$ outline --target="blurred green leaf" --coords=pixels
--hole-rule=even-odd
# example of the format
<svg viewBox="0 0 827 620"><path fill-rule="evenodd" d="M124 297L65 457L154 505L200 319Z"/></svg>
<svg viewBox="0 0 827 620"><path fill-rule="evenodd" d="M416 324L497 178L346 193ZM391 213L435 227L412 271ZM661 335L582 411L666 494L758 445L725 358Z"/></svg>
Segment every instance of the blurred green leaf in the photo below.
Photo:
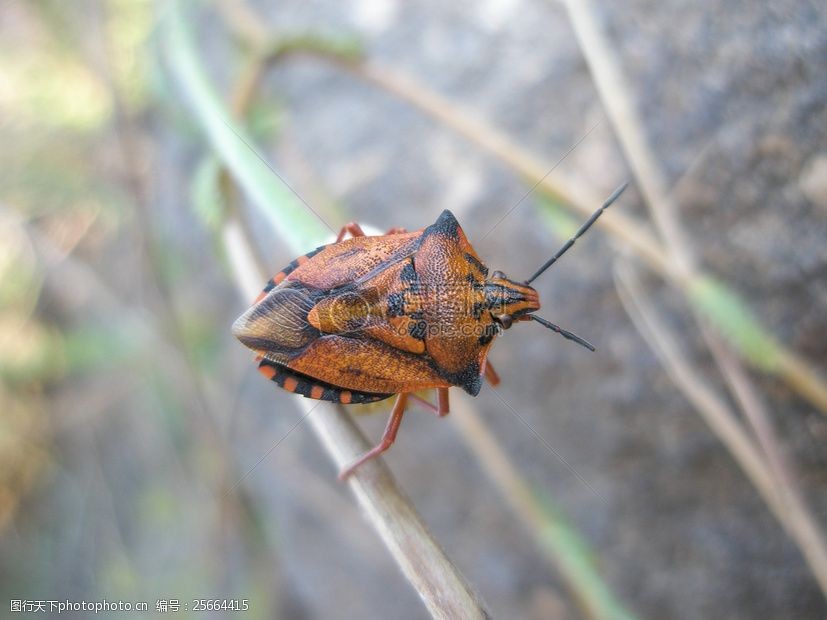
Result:
<svg viewBox="0 0 827 620"><path fill-rule="evenodd" d="M0 224L0 308L7 312L13 308L16 315L23 317L28 316L33 309L39 296L43 276L37 270L35 260L27 245L26 238L19 227L11 225L7 226Z"/></svg>
<svg viewBox="0 0 827 620"><path fill-rule="evenodd" d="M212 156L206 156L199 164L194 175L191 187L191 198L195 213L211 231L216 232L224 222L225 212L225 207L219 187L219 176L221 168L217 159Z"/></svg>
<svg viewBox="0 0 827 620"><path fill-rule="evenodd" d="M62 332L44 327L33 320L23 323L12 323L0 322L0 338L13 354L0 357L0 377L10 382L51 381L69 374L80 374L119 364L136 357L141 353L143 344L139 342L125 325L110 326L99 324L78 327Z"/></svg>
<svg viewBox="0 0 827 620"><path fill-rule="evenodd" d="M177 452L185 453L194 438L187 432L186 419L189 407L192 403L186 402L180 392L180 386L175 377L163 372L158 367L150 369L149 376L150 380L146 386L149 394L156 400L159 419L163 425L164 431Z"/></svg>
<svg viewBox="0 0 827 620"><path fill-rule="evenodd" d="M147 485L138 496L138 507L137 512L140 522L150 527L167 528L175 525L176 521L180 517L178 499L172 489L160 483Z"/></svg>
<svg viewBox="0 0 827 620"><path fill-rule="evenodd" d="M277 135L281 129L284 119L282 106L271 100L266 101L258 101L253 104L248 114L248 124L252 135L257 139L264 139L271 138Z"/></svg>
<svg viewBox="0 0 827 620"><path fill-rule="evenodd" d="M75 328L63 333L63 348L66 367L67 371L73 373L82 373L96 370L102 367L113 366L140 355L144 345L138 341L126 325L113 325L109 326L97 323Z"/></svg>
<svg viewBox="0 0 827 620"><path fill-rule="evenodd" d="M590 611L590 617L603 620L634 620L635 616L629 612L613 594L599 574L594 557L587 544L578 533L574 526L570 524L542 491L535 490L535 494L538 498L543 509L544 517L541 533L542 540L547 549L556 560L561 571L566 573L568 582L573 586L584 607Z"/></svg>
<svg viewBox="0 0 827 620"><path fill-rule="evenodd" d="M781 352L777 342L759 322L744 300L720 281L708 276L696 279L689 286L689 300L705 318L715 325L720 332L748 362L761 369L772 372L778 370Z"/></svg>
<svg viewBox="0 0 827 620"><path fill-rule="evenodd" d="M581 223L576 219L564 208L560 202L554 200L546 194L537 195L538 211L542 219L552 231L555 234L561 239L567 239L572 237L577 231Z"/></svg>
<svg viewBox="0 0 827 620"><path fill-rule="evenodd" d="M36 127L40 129L63 129L81 132L97 129L109 118L112 108L111 99L105 85L93 71L74 55L58 52L53 44L38 48L23 48L0 41L0 92L4 93L0 101L0 112L7 118L11 118L17 127Z"/></svg>
<svg viewBox="0 0 827 620"><path fill-rule="evenodd" d="M185 95L191 109L219 158L248 195L294 252L305 251L310 245L320 245L330 234L329 230L255 152L249 134L230 118L223 104L208 82L202 67L197 58L188 26L189 21L184 18L180 2L173 0L167 4L164 20L164 38L171 69Z"/></svg>
<svg viewBox="0 0 827 620"><path fill-rule="evenodd" d="M4 353L0 358L0 378L9 383L22 383L49 378L61 373L64 367L63 340L57 330L50 330L37 321L24 315L9 312L0 316L0 340Z"/></svg>
<svg viewBox="0 0 827 620"><path fill-rule="evenodd" d="M154 25L154 3L149 0L109 0L106 12L106 27L108 31L108 54L113 79L116 83L116 88L125 106L132 109L138 109L146 103L149 92L149 70L151 62L147 57L145 49Z"/></svg>
<svg viewBox="0 0 827 620"><path fill-rule="evenodd" d="M101 591L106 593L104 597L125 600L140 600L141 577L130 556L125 551L110 547L110 554L99 572Z"/></svg>
<svg viewBox="0 0 827 620"><path fill-rule="evenodd" d="M181 322L181 327L185 344L191 355L192 360L203 370L208 370L213 366L221 351L221 342L218 337L219 333L215 328L216 322L213 317L201 315L194 315Z"/></svg>

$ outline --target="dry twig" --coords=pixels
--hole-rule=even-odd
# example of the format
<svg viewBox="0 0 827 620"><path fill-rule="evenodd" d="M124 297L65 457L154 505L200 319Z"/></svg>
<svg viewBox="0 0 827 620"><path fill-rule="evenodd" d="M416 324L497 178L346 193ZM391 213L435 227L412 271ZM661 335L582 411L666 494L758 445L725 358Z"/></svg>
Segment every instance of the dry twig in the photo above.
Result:
<svg viewBox="0 0 827 620"><path fill-rule="evenodd" d="M599 25L596 9L591 0L567 0L566 5L583 52L589 65L596 86L647 203L675 271L685 280L698 280L700 269L677 214L678 207L671 195L665 175L649 143L633 92ZM786 512L782 521L800 547L824 592L827 596L827 551L821 534L782 455L765 406L757 388L739 361L713 331L695 306L690 304L691 311L717 366L753 429L763 450L762 454L777 494L782 499L777 508Z"/></svg>
<svg viewBox="0 0 827 620"><path fill-rule="evenodd" d="M630 265L619 262L615 270L616 285L622 302L637 328L660 360L670 377L724 444L761 495L773 513L800 548L823 591L827 588L827 558L824 554L821 535L807 511L777 480L760 451L724 399L708 386L701 374L682 354L676 339L658 315Z"/></svg>

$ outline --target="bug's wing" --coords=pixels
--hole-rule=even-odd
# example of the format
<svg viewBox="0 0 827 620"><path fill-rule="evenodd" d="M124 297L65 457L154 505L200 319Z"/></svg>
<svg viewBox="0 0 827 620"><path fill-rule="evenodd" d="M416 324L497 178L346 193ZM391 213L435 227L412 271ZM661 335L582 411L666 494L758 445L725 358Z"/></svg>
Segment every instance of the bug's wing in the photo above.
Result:
<svg viewBox="0 0 827 620"><path fill-rule="evenodd" d="M308 321L323 334L334 336L329 345L314 344L308 350L319 356L316 360L304 357L300 368L296 359L291 361L291 367L318 377L332 369L348 381L363 381L358 389L373 391L420 389L439 386L457 385L476 396L481 386L481 370L493 336L493 323L473 310L487 271L469 243L453 215L445 211L435 224L416 234L416 252L408 258L409 245L392 260L387 260L348 284L326 294L308 314ZM346 354L348 342L353 353L360 351L360 356L347 355L348 364L338 365L322 356L329 350L316 347L338 346L329 355Z"/></svg>
<svg viewBox="0 0 827 620"><path fill-rule="evenodd" d="M308 321L322 333L379 340L390 346L410 353L421 354L425 352L425 346L421 335L416 335L415 296L411 289L415 275L412 259L409 257L386 266L380 271L375 270L369 276L331 292L319 300L308 314Z"/></svg>
<svg viewBox="0 0 827 620"><path fill-rule="evenodd" d="M299 352L303 350L315 339L319 336L319 332L307 320L308 313L323 294L292 283L285 283L271 290L236 320L232 327L232 332L244 345L275 362L286 364Z"/></svg>
<svg viewBox="0 0 827 620"><path fill-rule="evenodd" d="M286 281L298 282L313 289L328 291L335 288L351 284L367 278L404 258L412 255L418 247L421 231L382 236L357 237L323 247L312 255L311 259L302 262L286 276Z"/></svg>
<svg viewBox="0 0 827 620"><path fill-rule="evenodd" d="M413 335L416 320L405 314L405 303L413 267L411 259L405 258L349 285L325 294L308 313L308 322L319 331L320 335L305 351L289 360L289 368L356 390L372 392L402 392L450 385L424 354L424 342L421 335Z"/></svg>
<svg viewBox="0 0 827 620"><path fill-rule="evenodd" d="M414 391L436 387L447 387L451 385L433 369L425 358L394 348L382 342L368 338L354 338L333 334L322 336L313 341L304 351L294 357L288 364L289 368L332 384L363 392L397 393Z"/></svg>
<svg viewBox="0 0 827 620"><path fill-rule="evenodd" d="M468 275L487 271L468 242L452 214L445 212L434 224L423 231L378 237L361 237L326 246L296 260L269 284L259 302L238 319L232 331L242 342L271 361L331 385L367 393L393 393L456 385L475 395L480 389L480 370L491 339L481 344L479 334L473 328L456 335L456 327L478 327L468 316L463 286L468 286ZM447 324L454 330L449 337L442 333Z"/></svg>
<svg viewBox="0 0 827 620"><path fill-rule="evenodd" d="M255 350L265 359L322 382L358 392L387 394L450 385L431 366L426 359L411 353L408 349L425 350L422 344L409 336L408 316L386 316L387 297L402 286L401 273L405 267L414 270L410 258L418 246L421 231L381 237L361 237L323 247L313 254L298 259L284 270L278 282L272 282L259 301L236 321L232 331L244 344Z"/></svg>
<svg viewBox="0 0 827 620"><path fill-rule="evenodd" d="M357 392L388 394L437 387L446 387L451 385L435 371L424 357L399 349L371 336L371 330L379 329L376 317L366 317L372 323L370 328L353 324L358 317L348 305L348 297L336 297L304 287L296 283L286 282L271 291L259 302L238 319L233 327L233 332L240 341L257 352L265 359L322 382ZM319 326L310 313L332 299L332 316L326 317Z"/></svg>
<svg viewBox="0 0 827 620"><path fill-rule="evenodd" d="M254 304L233 324L233 333L245 345L276 362L284 364L321 334L308 320L308 313L333 290L346 286L353 286L360 281L368 280L412 254L416 249L421 232L385 236L356 238L322 247L306 255L299 257L272 278Z"/></svg>

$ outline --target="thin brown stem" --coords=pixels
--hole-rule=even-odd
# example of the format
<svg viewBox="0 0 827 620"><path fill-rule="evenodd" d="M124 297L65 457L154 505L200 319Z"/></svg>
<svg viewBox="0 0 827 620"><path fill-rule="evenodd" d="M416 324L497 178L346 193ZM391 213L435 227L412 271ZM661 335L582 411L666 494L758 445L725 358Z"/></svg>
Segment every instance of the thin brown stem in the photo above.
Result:
<svg viewBox="0 0 827 620"><path fill-rule="evenodd" d="M661 362L671 378L727 447L769 504L775 508L779 507L779 499L775 491L772 477L760 453L724 399L708 386L699 372L682 353L675 337L658 315L629 263L622 262L617 264L614 272L618 294L633 323Z"/></svg>
<svg viewBox="0 0 827 620"><path fill-rule="evenodd" d="M773 513L798 546L823 592L827 593L827 557L820 532L802 502L778 481L760 450L737 419L736 415L721 396L708 386L702 375L681 352L674 335L660 318L630 265L619 263L615 271L617 289L623 304L636 327L658 357L671 378L727 448L746 475L759 492Z"/></svg>
<svg viewBox="0 0 827 620"><path fill-rule="evenodd" d="M508 504L511 509L525 525L534 538L545 558L558 570L582 611L590 619L633 619L632 614L623 609L600 580L584 571L580 558L573 558L571 552L556 547L548 533L558 528L537 495L516 468L506 452L478 412L474 411L464 397L452 398L452 410L451 417L461 430L460 435Z"/></svg>
<svg viewBox="0 0 827 620"><path fill-rule="evenodd" d="M676 270L688 279L697 277L699 268L677 213L678 207L669 189L664 172L649 142L633 91L599 23L598 12L592 0L567 0L566 5L582 51L586 59L602 101L648 205L653 219ZM787 512L785 521L796 524L791 532L823 588L827 574L827 554L822 537L781 454L763 398L738 359L730 351L693 307L695 319L716 364L757 437L767 461L768 470L772 473L777 492L783 501L779 507Z"/></svg>
<svg viewBox="0 0 827 620"><path fill-rule="evenodd" d="M805 556L825 595L827 595L827 553L824 537L805 500L796 479L780 447L767 410L757 388L736 357L711 332L707 327L703 327L704 335L723 374L764 452L790 526L788 528Z"/></svg>
<svg viewBox="0 0 827 620"><path fill-rule="evenodd" d="M694 260L688 243L677 218L677 206L671 197L666 179L648 142L632 91L627 82L605 38L598 27L592 0L566 0L566 6L582 51L590 68L593 80L609 117L650 211L652 218L679 273L687 275L693 271Z"/></svg>

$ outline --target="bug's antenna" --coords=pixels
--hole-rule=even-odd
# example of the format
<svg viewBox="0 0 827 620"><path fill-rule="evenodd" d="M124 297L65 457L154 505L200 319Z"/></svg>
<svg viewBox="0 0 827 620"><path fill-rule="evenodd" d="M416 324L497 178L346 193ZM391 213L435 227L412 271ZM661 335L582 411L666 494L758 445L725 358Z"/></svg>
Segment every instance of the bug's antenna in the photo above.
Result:
<svg viewBox="0 0 827 620"><path fill-rule="evenodd" d="M596 351L595 347L589 342L573 333L563 329L551 322L530 313L527 318L535 321L547 328L559 334L567 339L575 342L592 351L592 352Z"/></svg>
<svg viewBox="0 0 827 620"><path fill-rule="evenodd" d="M583 235L608 207L614 203L628 186L628 182L625 182L615 190L603 204L580 228L561 248L556 254L543 265L524 283L529 284L538 277L553 264L571 248L579 237Z"/></svg>

